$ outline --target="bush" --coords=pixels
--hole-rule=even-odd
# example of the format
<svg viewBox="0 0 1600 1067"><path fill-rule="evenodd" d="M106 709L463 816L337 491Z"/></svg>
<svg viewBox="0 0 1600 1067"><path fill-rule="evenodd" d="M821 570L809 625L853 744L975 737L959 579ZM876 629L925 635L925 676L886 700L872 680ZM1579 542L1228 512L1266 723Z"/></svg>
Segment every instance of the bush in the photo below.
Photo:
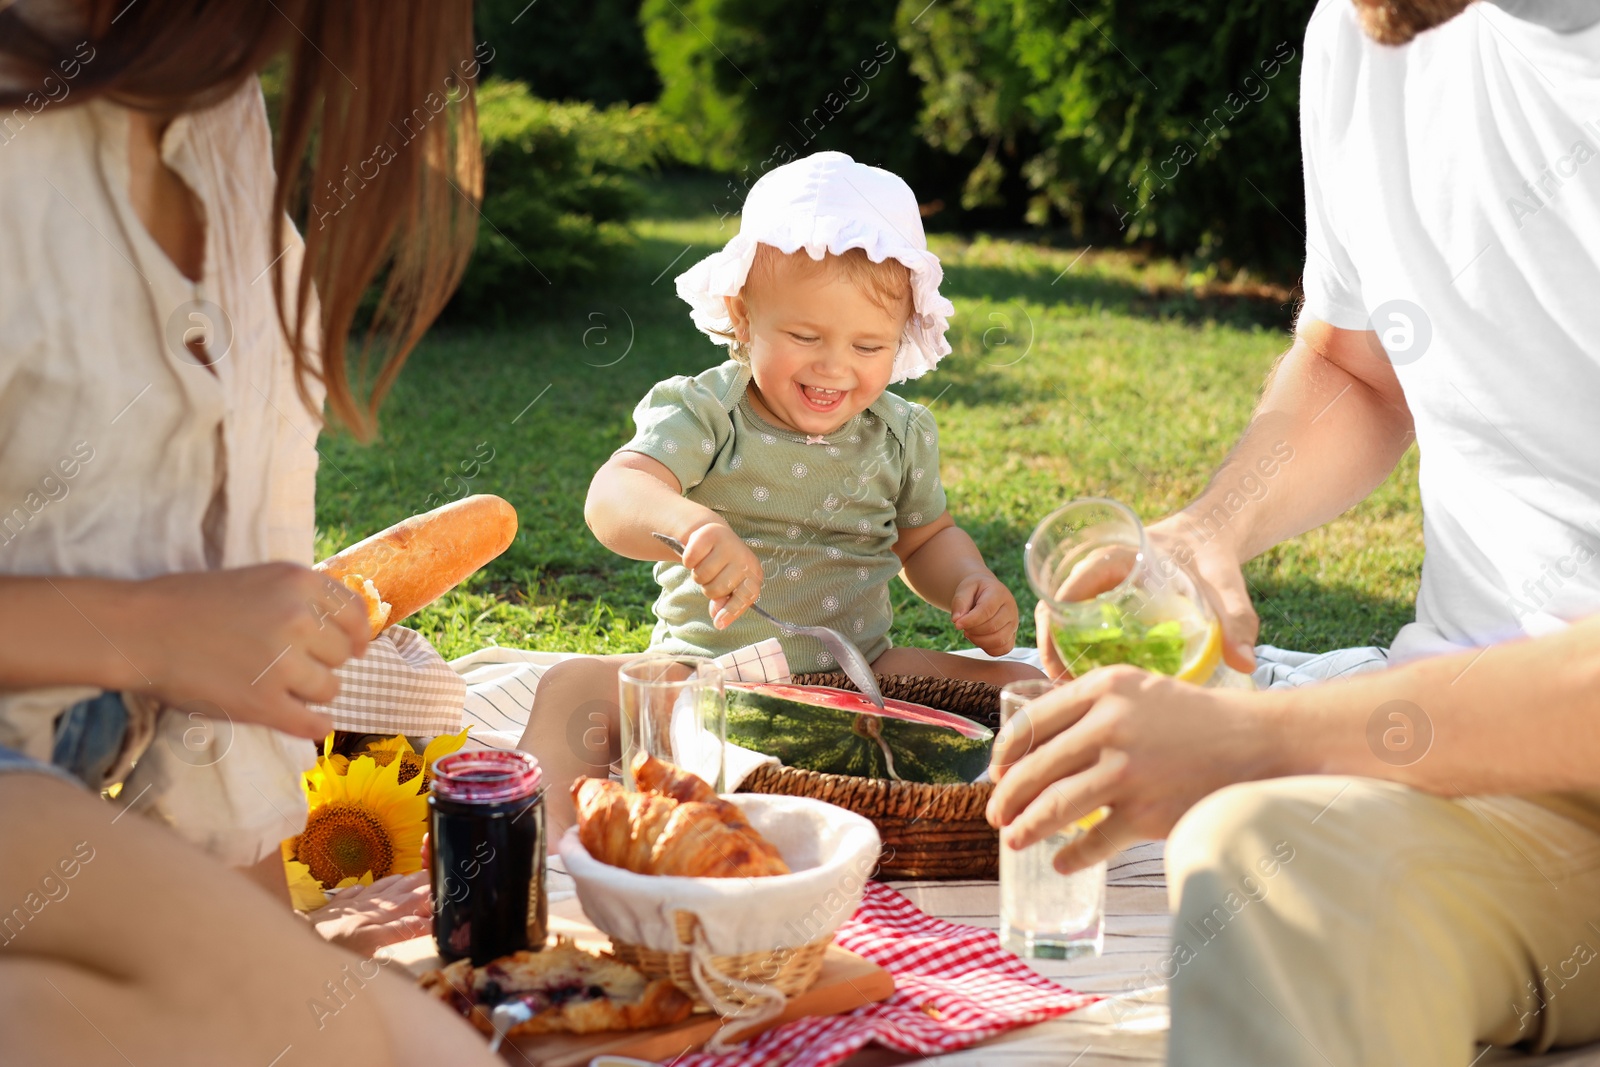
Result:
<svg viewBox="0 0 1600 1067"><path fill-rule="evenodd" d="M1141 4L1086 0L1067 5L1044 0L902 0L895 24L913 72L924 82L919 129L930 144L964 159L968 171L961 198L966 208L999 204L1017 184L1025 189L1027 221L1039 224L1065 220L1079 237L1149 240L1169 251L1281 270L1297 268L1304 250L1296 230L1304 211L1297 122L1298 59L1313 0L1210 0L1148 0Z"/></svg>
<svg viewBox="0 0 1600 1067"><path fill-rule="evenodd" d="M451 310L475 315L505 306L528 307L532 297L594 276L611 256L631 241L624 222L637 205L638 194L628 176L653 167L667 156L668 129L652 107L615 105L602 110L586 103L557 103L535 98L524 84L496 79L483 83L478 92L478 110L485 157L485 194L475 250Z"/></svg>
<svg viewBox="0 0 1600 1067"><path fill-rule="evenodd" d="M662 89L647 54L638 16L640 0L593 0L583 3L530 4L528 0L479 0L474 13L479 39L487 42L495 54L486 64L492 77L526 82L534 96L555 100L583 100L599 104L652 102Z"/></svg>
<svg viewBox="0 0 1600 1067"><path fill-rule="evenodd" d="M918 106L917 86L893 32L894 0L813 0L803 3L774 3L769 0L644 0L640 16L648 49L664 88L658 104L664 115L693 133L693 140L679 149L685 162L737 174L746 187L767 169L816 151L832 149L909 176L920 156L914 127ZM736 211L743 198L742 188L728 208Z"/></svg>

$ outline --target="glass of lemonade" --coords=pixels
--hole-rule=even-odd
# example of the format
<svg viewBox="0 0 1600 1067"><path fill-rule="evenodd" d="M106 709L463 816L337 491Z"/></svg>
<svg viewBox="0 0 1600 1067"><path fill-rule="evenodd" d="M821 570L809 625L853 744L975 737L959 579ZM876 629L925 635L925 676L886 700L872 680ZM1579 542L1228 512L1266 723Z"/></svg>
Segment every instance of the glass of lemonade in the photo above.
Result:
<svg viewBox="0 0 1600 1067"><path fill-rule="evenodd" d="M1090 832L1107 812L1103 808L1080 819L1066 829L1021 850L999 847L1000 943L1021 957L1068 959L1102 952L1107 863L1103 862L1071 874L1061 874L1054 868L1054 857L1060 849L1085 832ZM1033 747L1029 733L1026 705L1062 683L1042 679L1010 683L1001 690L1001 728L1022 733L1015 756L1019 759Z"/></svg>
<svg viewBox="0 0 1600 1067"><path fill-rule="evenodd" d="M1053 646L1072 676L1103 666L1121 662L1205 686L1251 687L1250 678L1223 665L1221 624L1185 568L1152 548L1136 513L1118 501L1088 497L1068 504L1049 514L1032 533L1025 551L1025 568L1031 587L1048 608Z"/></svg>

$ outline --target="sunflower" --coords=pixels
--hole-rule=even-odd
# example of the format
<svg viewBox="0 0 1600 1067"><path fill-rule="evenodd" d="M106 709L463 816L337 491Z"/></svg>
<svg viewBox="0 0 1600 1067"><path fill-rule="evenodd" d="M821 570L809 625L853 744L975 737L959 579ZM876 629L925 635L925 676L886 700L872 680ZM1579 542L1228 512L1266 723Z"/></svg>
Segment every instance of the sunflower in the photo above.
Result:
<svg viewBox="0 0 1600 1067"><path fill-rule="evenodd" d="M435 760L442 756L459 750L464 744L469 727L464 727L458 734L437 736L429 742L421 755L417 754L407 738L401 735L379 742L369 743L364 753L371 756L381 766L386 766L398 759L401 765L398 781L403 784L421 775L418 793L426 793L432 778L431 769Z"/></svg>
<svg viewBox="0 0 1600 1067"><path fill-rule="evenodd" d="M305 912L322 907L327 901L327 895L322 885L311 875L308 865L294 859L299 840L298 836L282 841L281 847L291 901L295 910Z"/></svg>
<svg viewBox="0 0 1600 1067"><path fill-rule="evenodd" d="M336 732L330 731L324 741L321 754L317 759L315 768L305 774L303 784L308 790L315 789L314 774L344 775L348 772L349 758L334 751Z"/></svg>
<svg viewBox="0 0 1600 1067"><path fill-rule="evenodd" d="M318 766L303 776L310 811L293 858L309 867L310 874L324 887L337 886L346 879L381 878L393 873L410 873L421 868L421 846L427 812L427 799L399 782L400 762L392 760L387 767L380 767L373 758L362 754L349 762L347 772L341 775L327 757L318 760Z"/></svg>

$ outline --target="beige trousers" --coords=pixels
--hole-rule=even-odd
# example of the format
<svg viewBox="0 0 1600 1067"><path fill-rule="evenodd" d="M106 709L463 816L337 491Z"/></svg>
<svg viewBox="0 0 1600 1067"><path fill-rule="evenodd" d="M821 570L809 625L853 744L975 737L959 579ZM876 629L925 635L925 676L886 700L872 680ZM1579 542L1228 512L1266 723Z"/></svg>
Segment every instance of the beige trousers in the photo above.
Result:
<svg viewBox="0 0 1600 1067"><path fill-rule="evenodd" d="M1443 798L1390 783L1358 778L1300 777L1229 786L1196 805L1173 830L1166 853L1175 936L1161 970L1170 983L1172 1022L1169 1061L1175 1067L1357 1067L1468 1067L1480 1042L1536 1050L1600 1040L1600 832L1528 799L1512 797Z"/></svg>

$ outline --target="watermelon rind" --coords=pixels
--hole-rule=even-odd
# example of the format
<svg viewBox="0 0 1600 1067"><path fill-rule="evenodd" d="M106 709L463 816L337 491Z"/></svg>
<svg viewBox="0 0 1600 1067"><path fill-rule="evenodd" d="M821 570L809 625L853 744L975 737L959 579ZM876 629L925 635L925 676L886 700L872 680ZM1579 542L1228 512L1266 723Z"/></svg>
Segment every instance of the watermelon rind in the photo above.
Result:
<svg viewBox="0 0 1600 1067"><path fill-rule="evenodd" d="M994 733L987 727L940 710L898 701L889 701L881 714L856 693L829 687L730 683L727 687L727 740L779 759L784 765L837 775L932 784L961 784L973 782L988 766ZM812 701L835 701L848 705L842 708Z"/></svg>

